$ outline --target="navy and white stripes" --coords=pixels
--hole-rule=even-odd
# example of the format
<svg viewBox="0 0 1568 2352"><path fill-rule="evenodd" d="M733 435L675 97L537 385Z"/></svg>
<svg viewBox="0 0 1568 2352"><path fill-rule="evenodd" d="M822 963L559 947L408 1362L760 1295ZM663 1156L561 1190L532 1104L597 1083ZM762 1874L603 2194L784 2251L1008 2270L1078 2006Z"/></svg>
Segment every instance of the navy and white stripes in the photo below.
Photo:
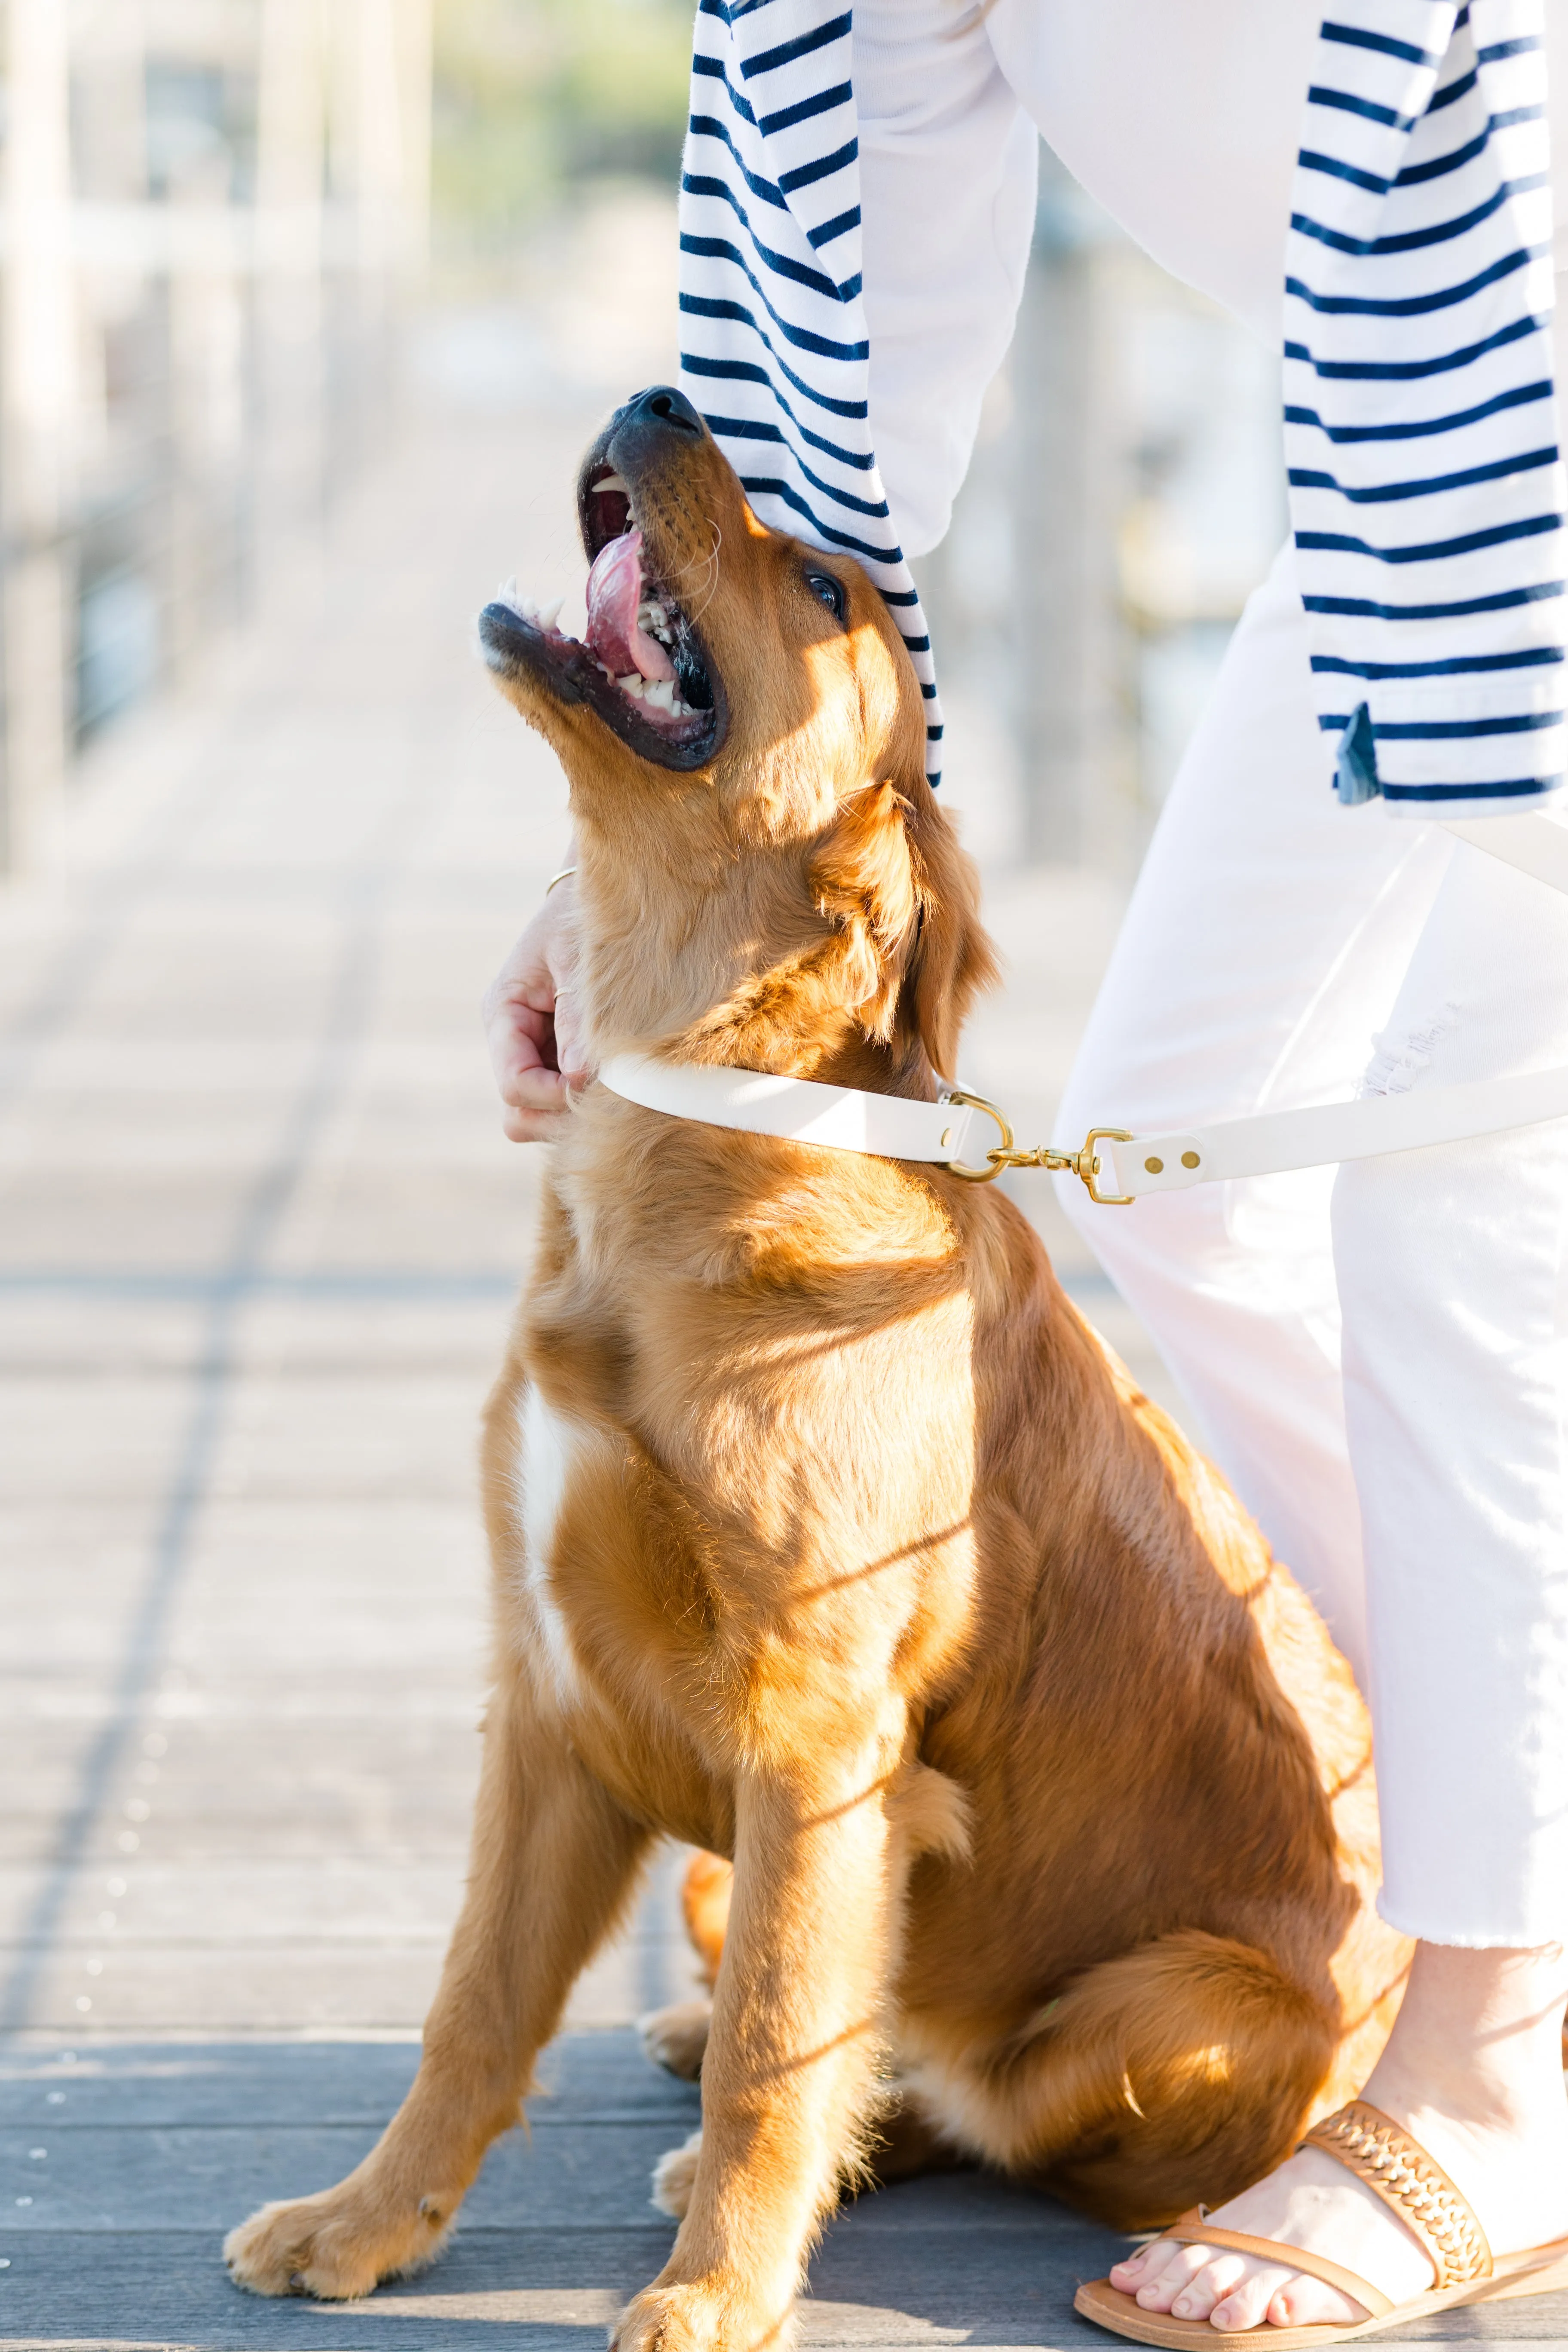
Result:
<svg viewBox="0 0 1568 2352"><path fill-rule="evenodd" d="M858 124L852 70L851 12L845 0L700 0L679 213L682 383L734 466L760 520L820 546L854 554L884 595L910 647L927 702L928 771L939 772L942 726L927 628L878 471L869 423L869 347L862 293Z"/></svg>
<svg viewBox="0 0 1568 2352"><path fill-rule="evenodd" d="M1340 796L1454 815L1536 805L1566 781L1564 492L1552 391L1552 220L1542 0L1325 0L1295 178L1285 301L1286 448L1299 581L1308 614L1320 722L1332 742ZM927 631L878 468L869 415L870 355L861 276L860 184L850 0L700 0L680 211L682 376L765 522L859 558L896 613L927 696L930 767L938 767L941 724Z"/></svg>
<svg viewBox="0 0 1568 2352"><path fill-rule="evenodd" d="M1552 401L1552 232L1542 0L1341 0L1320 31L1295 184L1286 293L1286 444L1299 583L1308 612L1321 726L1337 739L1337 790L1350 802L1379 794L1418 814L1467 814L1535 805L1564 782L1564 486Z"/></svg>

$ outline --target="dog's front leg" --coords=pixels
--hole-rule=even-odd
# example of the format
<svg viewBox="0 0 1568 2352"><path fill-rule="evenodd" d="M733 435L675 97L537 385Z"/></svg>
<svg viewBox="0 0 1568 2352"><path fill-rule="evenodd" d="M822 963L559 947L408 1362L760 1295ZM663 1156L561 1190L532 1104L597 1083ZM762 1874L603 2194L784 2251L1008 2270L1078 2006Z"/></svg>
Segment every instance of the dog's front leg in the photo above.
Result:
<svg viewBox="0 0 1568 2352"><path fill-rule="evenodd" d="M758 1772L738 1783L734 1891L702 2074L703 2128L688 2208L668 2264L623 2315L615 2343L628 2352L753 2352L786 2335L807 2252L871 2105L900 1903L903 1846L889 1824L889 1791L897 1770L899 1736L788 1772Z"/></svg>
<svg viewBox="0 0 1568 2352"><path fill-rule="evenodd" d="M380 2280L424 2266L439 2250L491 2139L515 2123L537 2052L555 2031L571 1985L620 1911L648 1836L584 1769L555 1720L541 1718L523 1672L514 1667L498 1690L487 1717L482 1772L472 1839L469 1885L425 2032L422 2063L405 2101L374 2150L335 2189L292 2202L267 2205L229 2235L224 2253L236 2281L259 2294L352 2297L368 2293Z"/></svg>

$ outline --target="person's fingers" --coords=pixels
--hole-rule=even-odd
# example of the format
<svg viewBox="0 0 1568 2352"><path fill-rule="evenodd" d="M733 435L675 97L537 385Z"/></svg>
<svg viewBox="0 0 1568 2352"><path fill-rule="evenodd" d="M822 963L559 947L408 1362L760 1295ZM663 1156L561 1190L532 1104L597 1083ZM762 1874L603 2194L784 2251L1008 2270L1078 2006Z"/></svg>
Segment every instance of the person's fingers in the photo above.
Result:
<svg viewBox="0 0 1568 2352"><path fill-rule="evenodd" d="M572 1074L537 1066L510 1071L501 1082L503 1106L502 1132L512 1141L548 1140L559 1136L570 1113L571 1099L581 1082Z"/></svg>
<svg viewBox="0 0 1568 2352"><path fill-rule="evenodd" d="M587 1059L580 1012L574 989L569 982L563 982L556 995L553 1015L554 1046L559 1069L578 1084L586 1074Z"/></svg>
<svg viewBox="0 0 1568 2352"><path fill-rule="evenodd" d="M563 1112L567 1109L570 1087L569 1079L558 1070L537 1066L511 1072L503 1091L503 1098L510 1108L524 1112Z"/></svg>
<svg viewBox="0 0 1568 2352"><path fill-rule="evenodd" d="M547 1140L561 1131L569 1114L570 1087L567 1079L558 1071L537 1066L510 1074L502 1085L503 1108L502 1130L514 1142Z"/></svg>
<svg viewBox="0 0 1568 2352"><path fill-rule="evenodd" d="M503 1133L509 1140L519 1143L557 1139L563 1129L570 1114L565 1110L547 1111L526 1111L509 1108L503 1112L501 1124Z"/></svg>
<svg viewBox="0 0 1568 2352"><path fill-rule="evenodd" d="M573 1088L587 1078L586 1056L572 987L576 942L567 885L555 901L549 898L517 941L482 999L481 1013L494 1077L504 1106L503 1130L513 1141L537 1140L557 1132Z"/></svg>
<svg viewBox="0 0 1568 2352"><path fill-rule="evenodd" d="M504 1100L517 1101L516 1086L537 1075L558 1076L552 1015L548 1006L504 999L487 1015L486 1038L496 1082Z"/></svg>
<svg viewBox="0 0 1568 2352"><path fill-rule="evenodd" d="M492 1063L498 1089L503 1101L514 1108L562 1108L566 1082L562 1074L526 1040L496 1045L492 1052Z"/></svg>

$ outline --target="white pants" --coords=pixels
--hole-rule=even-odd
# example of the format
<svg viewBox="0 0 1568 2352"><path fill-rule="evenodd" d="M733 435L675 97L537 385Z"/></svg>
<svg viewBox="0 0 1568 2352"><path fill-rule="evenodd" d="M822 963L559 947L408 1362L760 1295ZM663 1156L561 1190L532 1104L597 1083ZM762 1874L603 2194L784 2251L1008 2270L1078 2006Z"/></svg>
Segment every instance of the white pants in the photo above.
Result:
<svg viewBox="0 0 1568 2352"><path fill-rule="evenodd" d="M1384 1914L1396 1927L1442 1945L1526 1947L1568 1938L1568 1546L1563 1421L1568 1350L1568 1120L1490 1139L1096 1209L1073 1179L1058 1180L1067 1207L1202 1412L1222 1464L1279 1554L1312 1594L1372 1699L1384 1832ZM1304 624L1287 551L1249 603L1154 837L1067 1092L1057 1140L1076 1145L1091 1123L1168 1129L1344 1097L1361 1080L1373 1090L1473 1080L1568 1059L1568 898L1430 826L1334 803L1311 709Z"/></svg>

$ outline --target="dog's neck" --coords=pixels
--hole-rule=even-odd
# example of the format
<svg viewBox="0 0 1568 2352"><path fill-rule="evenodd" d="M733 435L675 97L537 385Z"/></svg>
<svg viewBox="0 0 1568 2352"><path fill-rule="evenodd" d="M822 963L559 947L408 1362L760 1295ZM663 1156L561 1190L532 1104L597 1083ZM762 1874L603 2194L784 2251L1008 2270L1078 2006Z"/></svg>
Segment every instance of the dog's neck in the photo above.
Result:
<svg viewBox="0 0 1568 2352"><path fill-rule="evenodd" d="M622 856L599 855L584 841L579 850L579 898L583 934L577 986L595 1061L625 1052L798 1077L915 1099L935 1100L939 1084L900 998L901 972L883 969L878 989L890 1000L882 1037L868 1034L865 951L833 918L814 910L803 941L799 886L780 892L778 866L752 856L748 868L707 877L689 872L634 873ZM781 898L791 911L787 926L778 922Z"/></svg>

